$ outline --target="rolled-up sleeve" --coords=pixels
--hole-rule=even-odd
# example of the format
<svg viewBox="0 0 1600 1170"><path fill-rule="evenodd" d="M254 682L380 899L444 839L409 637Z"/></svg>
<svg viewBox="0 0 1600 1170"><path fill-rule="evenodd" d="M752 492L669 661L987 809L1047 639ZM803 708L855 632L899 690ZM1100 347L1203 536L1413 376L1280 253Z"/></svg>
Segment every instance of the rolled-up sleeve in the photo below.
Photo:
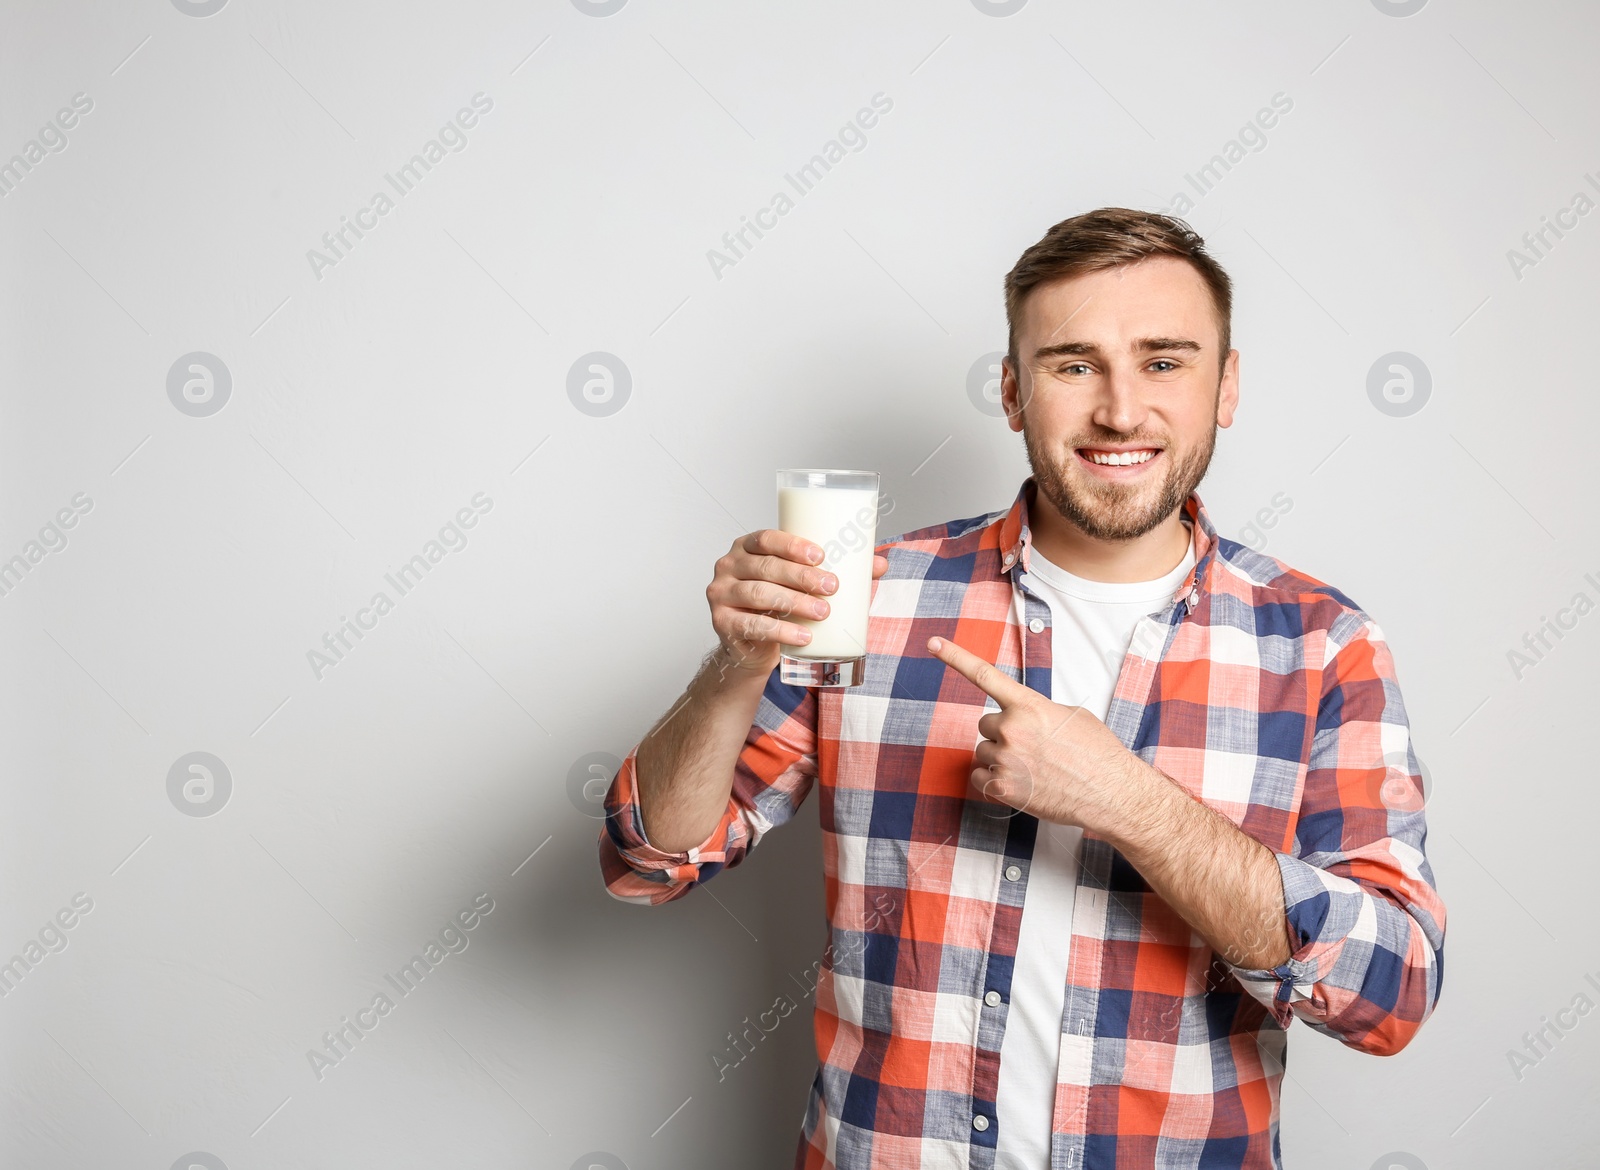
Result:
<svg viewBox="0 0 1600 1170"><path fill-rule="evenodd" d="M607 892L618 900L650 905L675 900L724 869L738 865L770 829L791 819L809 792L816 775L816 690L782 683L776 666L767 682L753 722L737 760L729 801L718 823L703 842L683 852L661 850L646 839L637 783L637 744L627 753L604 798L605 816L598 843L601 872Z"/></svg>
<svg viewBox="0 0 1600 1170"><path fill-rule="evenodd" d="M1446 912L1425 853L1424 786L1389 648L1376 624L1360 611L1347 611L1331 628L1311 752L1296 823L1293 854L1276 851L1293 951L1285 963L1270 969L1231 968L1241 985L1286 1027L1296 1015L1311 1027L1363 1052L1390 1056L1405 1047L1435 1007L1441 990Z"/></svg>

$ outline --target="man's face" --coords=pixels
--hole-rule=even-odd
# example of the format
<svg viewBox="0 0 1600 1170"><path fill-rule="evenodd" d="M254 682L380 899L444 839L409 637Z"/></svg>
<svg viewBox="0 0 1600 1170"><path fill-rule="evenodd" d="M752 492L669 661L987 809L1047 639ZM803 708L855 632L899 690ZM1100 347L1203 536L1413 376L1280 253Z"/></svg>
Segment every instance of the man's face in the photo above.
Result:
<svg viewBox="0 0 1600 1170"><path fill-rule="evenodd" d="M1203 477L1214 450L1216 427L1231 425L1238 394L1238 350L1231 350L1219 369L1220 338L1211 295L1197 271L1185 260L1160 255L1114 269L1037 286L1026 298L1017 334L1017 367L1007 359L1002 378L1002 398L1012 430L1021 430L1038 488L1063 516L1093 539L1125 542L1151 531L1178 508Z"/></svg>

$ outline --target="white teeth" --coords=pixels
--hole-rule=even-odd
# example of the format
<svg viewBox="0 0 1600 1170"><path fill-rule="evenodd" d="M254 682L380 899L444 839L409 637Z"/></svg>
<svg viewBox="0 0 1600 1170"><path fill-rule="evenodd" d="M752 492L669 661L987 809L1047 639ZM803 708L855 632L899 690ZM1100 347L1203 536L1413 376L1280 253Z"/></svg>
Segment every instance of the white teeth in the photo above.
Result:
<svg viewBox="0 0 1600 1170"><path fill-rule="evenodd" d="M1108 465L1131 465L1145 462L1154 457L1156 452L1152 450L1115 453L1095 452L1086 453L1089 460L1097 464Z"/></svg>

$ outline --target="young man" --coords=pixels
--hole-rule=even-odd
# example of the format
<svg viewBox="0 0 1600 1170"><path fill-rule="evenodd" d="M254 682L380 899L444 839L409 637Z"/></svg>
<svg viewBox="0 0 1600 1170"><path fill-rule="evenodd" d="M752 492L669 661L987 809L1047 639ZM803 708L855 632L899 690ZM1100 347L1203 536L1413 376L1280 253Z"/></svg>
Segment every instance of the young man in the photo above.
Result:
<svg viewBox="0 0 1600 1170"><path fill-rule="evenodd" d="M680 702L626 758L607 795L599 858L610 894L644 904L672 901L741 859L820 782L826 905L832 936L814 1006L818 1062L794 1166L799 1170L1280 1168L1279 1091L1292 1019L1368 1054L1399 1052L1431 1013L1441 990L1445 912L1426 858L1422 784L1391 655L1377 623L1339 590L1219 535L1195 491L1238 401L1238 352L1230 348L1231 282L1182 220L1105 208L1061 222L1024 253L1005 281L1011 341L1001 385L1009 425L1022 433L1032 469L1009 509L912 531L877 545L865 684L808 690L778 682L777 654L806 637L785 615L812 616L829 589L815 545L769 529L737 539L706 589L720 643Z"/></svg>

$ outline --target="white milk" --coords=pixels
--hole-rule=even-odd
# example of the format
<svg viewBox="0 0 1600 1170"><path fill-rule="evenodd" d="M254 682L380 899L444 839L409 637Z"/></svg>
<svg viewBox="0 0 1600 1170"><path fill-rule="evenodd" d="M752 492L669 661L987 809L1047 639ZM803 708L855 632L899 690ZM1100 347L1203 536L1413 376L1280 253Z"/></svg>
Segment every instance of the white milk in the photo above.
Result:
<svg viewBox="0 0 1600 1170"><path fill-rule="evenodd" d="M831 606L828 617L818 620L793 616L786 619L812 631L812 640L804 646L783 645L784 654L796 658L838 660L861 658L866 652L878 499L878 491L868 489L811 487L778 489L779 529L812 541L824 550L824 561L816 568L836 574L840 585L835 593L821 596Z"/></svg>

